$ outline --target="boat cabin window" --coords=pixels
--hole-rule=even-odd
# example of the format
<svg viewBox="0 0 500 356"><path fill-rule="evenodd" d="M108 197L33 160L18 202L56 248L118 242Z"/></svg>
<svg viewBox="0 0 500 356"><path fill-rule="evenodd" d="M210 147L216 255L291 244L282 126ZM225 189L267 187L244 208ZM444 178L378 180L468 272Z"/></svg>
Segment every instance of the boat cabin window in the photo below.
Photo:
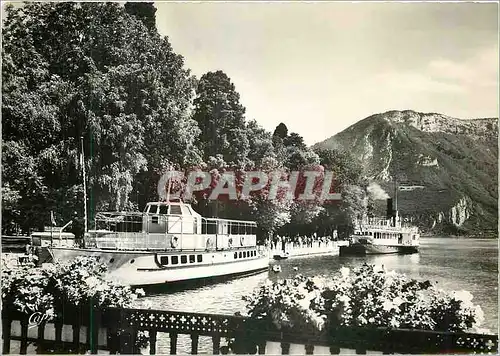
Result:
<svg viewBox="0 0 500 356"><path fill-rule="evenodd" d="M168 212L168 206L166 205L160 205L160 209L159 214L167 214Z"/></svg>
<svg viewBox="0 0 500 356"><path fill-rule="evenodd" d="M195 263L195 255L189 255L189 263Z"/></svg>
<svg viewBox="0 0 500 356"><path fill-rule="evenodd" d="M238 258L242 258L242 252L239 252L238 256L240 257Z"/></svg>
<svg viewBox="0 0 500 356"><path fill-rule="evenodd" d="M159 219L158 216L154 216L151 218L151 222L154 224L158 224L159 223Z"/></svg>
<svg viewBox="0 0 500 356"><path fill-rule="evenodd" d="M203 219L202 222L202 234L216 234L216 222L214 221L208 221Z"/></svg>
<svg viewBox="0 0 500 356"><path fill-rule="evenodd" d="M246 258L247 256L247 252L245 252L247 251L243 252L243 258Z"/></svg>
<svg viewBox="0 0 500 356"><path fill-rule="evenodd" d="M236 251L234 254L234 259L237 259L238 258L238 254Z"/></svg>
<svg viewBox="0 0 500 356"><path fill-rule="evenodd" d="M172 256L171 259L171 264L174 265L179 263L178 258L178 256Z"/></svg>
<svg viewBox="0 0 500 356"><path fill-rule="evenodd" d="M202 260L202 255L200 254L201 255L197 255L197 262L202 262L203 258Z"/></svg>
<svg viewBox="0 0 500 356"><path fill-rule="evenodd" d="M181 255L181 262L182 264L186 264L187 262L187 256L185 255Z"/></svg>
<svg viewBox="0 0 500 356"><path fill-rule="evenodd" d="M150 205L149 212L151 214L157 214L158 209L158 205Z"/></svg>
<svg viewBox="0 0 500 356"><path fill-rule="evenodd" d="M170 205L170 214L181 215L182 215L181 206L177 205Z"/></svg>
<svg viewBox="0 0 500 356"><path fill-rule="evenodd" d="M160 259L160 263L163 265L168 265L168 256L161 256Z"/></svg>

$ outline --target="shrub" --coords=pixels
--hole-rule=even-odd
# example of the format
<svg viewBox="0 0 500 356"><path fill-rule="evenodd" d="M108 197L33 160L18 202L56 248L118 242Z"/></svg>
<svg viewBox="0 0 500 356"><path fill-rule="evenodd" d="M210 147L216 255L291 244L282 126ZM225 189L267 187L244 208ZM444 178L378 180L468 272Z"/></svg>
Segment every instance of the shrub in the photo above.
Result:
<svg viewBox="0 0 500 356"><path fill-rule="evenodd" d="M41 267L36 268L29 266L23 267L7 268L4 264L2 274L2 300L4 308L9 308L30 315L36 312L43 314L42 320L51 320L62 316L64 309L68 307L78 308L93 307L97 308L112 307L132 307L133 302L140 296L144 295L144 291L140 289L134 291L130 288L105 279L106 265L98 262L95 257L76 257L72 262L64 263L45 264ZM142 348L148 344L141 331L139 336L137 346Z"/></svg>
<svg viewBox="0 0 500 356"><path fill-rule="evenodd" d="M472 304L472 295L466 291L448 292L435 288L429 281L421 282L403 275L365 264L351 271L347 268L341 268L333 278L309 278L299 275L294 278L273 283L269 282L262 286L251 295L243 298L247 301L248 316L265 320L279 329L288 328L306 331L321 332L328 326L375 326L457 332L466 331L479 327L484 318L481 308Z"/></svg>

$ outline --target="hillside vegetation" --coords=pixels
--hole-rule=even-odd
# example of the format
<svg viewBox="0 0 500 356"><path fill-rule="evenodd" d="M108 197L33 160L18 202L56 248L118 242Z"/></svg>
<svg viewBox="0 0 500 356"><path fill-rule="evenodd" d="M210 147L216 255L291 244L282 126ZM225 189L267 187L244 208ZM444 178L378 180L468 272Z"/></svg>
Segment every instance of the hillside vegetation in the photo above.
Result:
<svg viewBox="0 0 500 356"><path fill-rule="evenodd" d="M439 232L480 235L484 233L495 234L497 230L498 164L498 119L462 120L435 113L427 114L410 111L391 111L385 113L373 115L322 142L318 143L314 147L342 149L349 151L363 164L365 175L376 181L392 195L394 190L394 181L398 181L401 186L423 186L409 191L399 191L398 196L399 208L402 214L415 221L425 230L435 233Z"/></svg>

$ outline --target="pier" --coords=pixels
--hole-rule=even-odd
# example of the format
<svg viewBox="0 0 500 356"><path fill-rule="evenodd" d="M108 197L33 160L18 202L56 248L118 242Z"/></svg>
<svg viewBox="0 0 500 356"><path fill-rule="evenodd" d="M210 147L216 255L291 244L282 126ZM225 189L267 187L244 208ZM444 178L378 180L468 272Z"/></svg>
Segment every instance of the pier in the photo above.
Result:
<svg viewBox="0 0 500 356"><path fill-rule="evenodd" d="M288 258L303 256L335 255L339 255L340 246L348 246L350 242L346 241L333 241L321 242L315 241L308 245L306 244L291 243L291 242L286 243L284 250L282 245L279 243L275 249L273 245L269 249L269 258L273 259L275 255L278 255L283 252L288 253Z"/></svg>
<svg viewBox="0 0 500 356"><path fill-rule="evenodd" d="M29 315L2 309L3 337L3 354L16 353L22 354L33 353L32 344L36 344L36 353L85 353L88 349L92 354L103 353L137 354L141 352L149 354L156 354L159 337L168 337L169 354L178 354L178 337L186 335L190 338L191 354L197 354L201 351L207 351L214 354L224 354L230 352L225 338L235 339L230 353L247 354L347 354L440 353L496 353L498 349L498 335L491 335L410 330L375 327L332 327L320 335L297 330L276 330L263 321L239 316L144 309L126 309L110 308L97 310L89 307L78 309L67 307L62 318L50 321L42 320L33 320ZM147 331L149 344L148 350L138 348L135 343L139 331ZM200 350L200 344L207 345L208 340L209 350Z"/></svg>

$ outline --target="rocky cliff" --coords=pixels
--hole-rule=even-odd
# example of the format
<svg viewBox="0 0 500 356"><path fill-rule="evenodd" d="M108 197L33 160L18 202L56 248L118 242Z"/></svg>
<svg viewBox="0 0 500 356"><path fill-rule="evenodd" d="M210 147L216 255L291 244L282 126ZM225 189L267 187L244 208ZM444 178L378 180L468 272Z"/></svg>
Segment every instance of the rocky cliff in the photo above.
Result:
<svg viewBox="0 0 500 356"><path fill-rule="evenodd" d="M465 234L496 234L498 209L497 199L498 195L498 119L491 118L467 120L454 118L434 113L421 113L413 111L392 111L373 115L353 125L334 136L314 146L324 148L334 148L348 150L363 162L366 176L379 183L391 196L394 189L394 181L398 181L400 186L398 193L398 207L402 214L413 220L425 231L438 233Z"/></svg>

